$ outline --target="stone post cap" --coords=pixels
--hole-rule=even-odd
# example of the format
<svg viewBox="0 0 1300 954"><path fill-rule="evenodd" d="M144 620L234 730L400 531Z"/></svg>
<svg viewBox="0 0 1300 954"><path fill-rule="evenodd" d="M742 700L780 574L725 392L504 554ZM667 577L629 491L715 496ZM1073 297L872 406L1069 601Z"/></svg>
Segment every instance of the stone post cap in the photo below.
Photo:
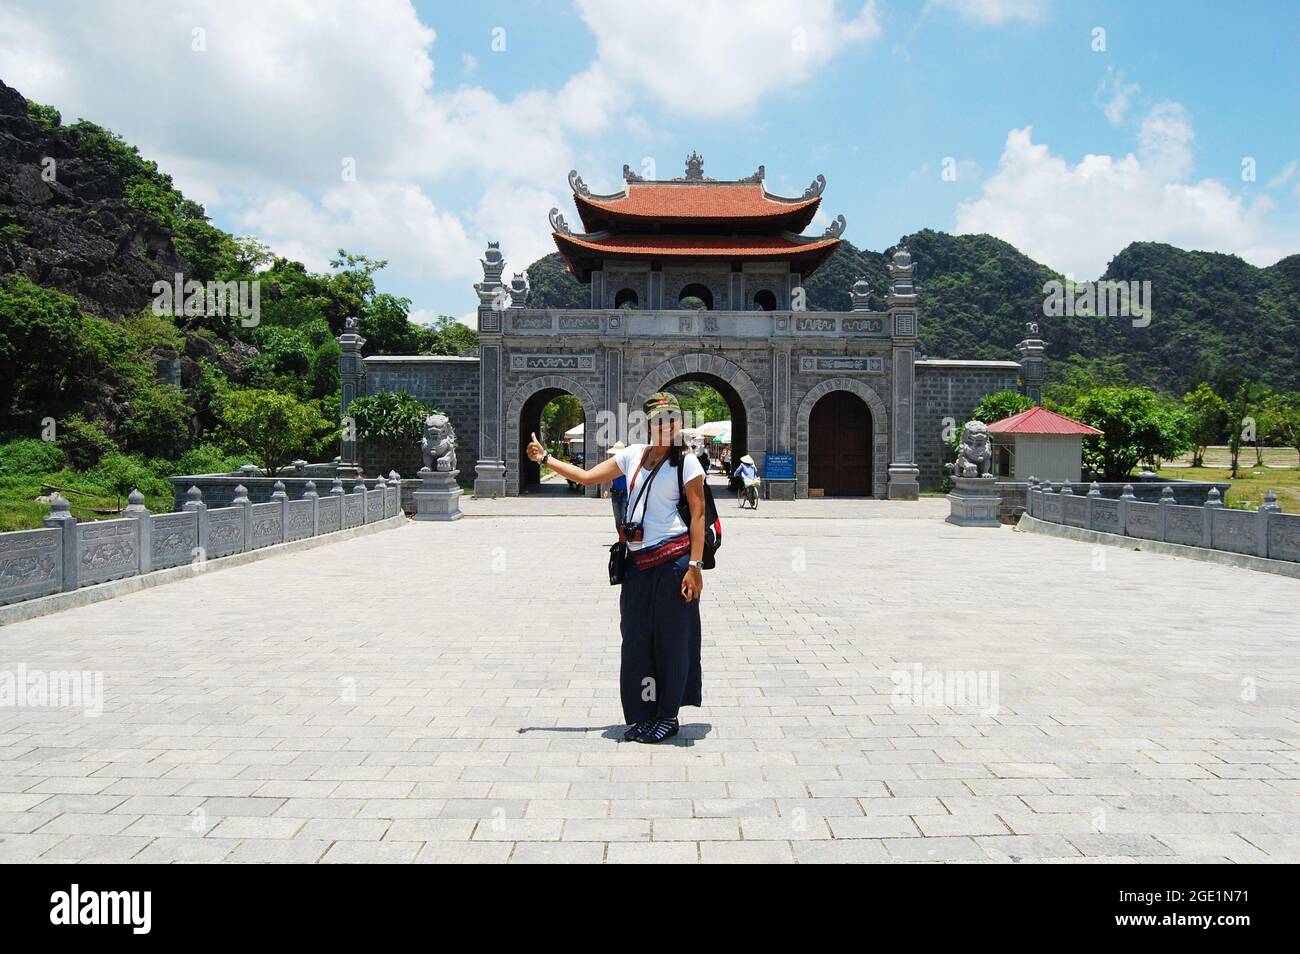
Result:
<svg viewBox="0 0 1300 954"><path fill-rule="evenodd" d="M1101 493L1099 485L1095 480L1090 485L1090 487L1087 496L1094 497L1100 497Z"/></svg>
<svg viewBox="0 0 1300 954"><path fill-rule="evenodd" d="M365 493L366 489L364 481L358 478L355 483L352 489L352 493Z"/></svg>
<svg viewBox="0 0 1300 954"><path fill-rule="evenodd" d="M195 485L191 485L186 493L187 503L198 503L202 501L202 491Z"/></svg>
<svg viewBox="0 0 1300 954"><path fill-rule="evenodd" d="M372 489L379 490L386 489L387 484L382 476L376 479L374 488Z"/></svg>
<svg viewBox="0 0 1300 954"><path fill-rule="evenodd" d="M1061 486L1060 493L1064 495L1073 495L1073 491L1069 481L1063 481Z"/></svg>
<svg viewBox="0 0 1300 954"><path fill-rule="evenodd" d="M1265 491L1263 502L1257 510L1269 512L1281 512L1280 504L1278 504L1276 492L1272 490Z"/></svg>
<svg viewBox="0 0 1300 954"><path fill-rule="evenodd" d="M48 520L59 520L76 522L76 518L71 515L70 510L70 502L64 497L56 492L50 496L50 506L51 510L45 519Z"/></svg>
<svg viewBox="0 0 1300 954"><path fill-rule="evenodd" d="M1124 483L1122 490L1121 499L1130 500L1135 500L1136 498L1133 485L1130 483Z"/></svg>
<svg viewBox="0 0 1300 954"><path fill-rule="evenodd" d="M259 469L256 465L250 463L243 465L239 468L239 473L246 476L253 476L258 473Z"/></svg>
<svg viewBox="0 0 1300 954"><path fill-rule="evenodd" d="M1222 496L1217 487L1212 487L1209 492L1205 504L1206 507L1223 507Z"/></svg>
<svg viewBox="0 0 1300 954"><path fill-rule="evenodd" d="M235 489L235 497L232 503L235 504L246 504L250 503L247 489L243 484L238 484Z"/></svg>
<svg viewBox="0 0 1300 954"><path fill-rule="evenodd" d="M1162 490L1159 503L1174 503L1174 497L1172 488L1166 485Z"/></svg>
<svg viewBox="0 0 1300 954"><path fill-rule="evenodd" d="M304 499L310 499L318 496L316 485L313 480L308 480L305 485L302 497Z"/></svg>
<svg viewBox="0 0 1300 954"><path fill-rule="evenodd" d="M329 493L333 495L341 495L344 493L341 478L335 477L332 481Z"/></svg>
<svg viewBox="0 0 1300 954"><path fill-rule="evenodd" d="M273 499L287 498L286 488L282 480L277 480L273 486L273 491L271 495Z"/></svg>
<svg viewBox="0 0 1300 954"><path fill-rule="evenodd" d="M388 477L389 481L400 481L400 475L394 470L390 470Z"/></svg>

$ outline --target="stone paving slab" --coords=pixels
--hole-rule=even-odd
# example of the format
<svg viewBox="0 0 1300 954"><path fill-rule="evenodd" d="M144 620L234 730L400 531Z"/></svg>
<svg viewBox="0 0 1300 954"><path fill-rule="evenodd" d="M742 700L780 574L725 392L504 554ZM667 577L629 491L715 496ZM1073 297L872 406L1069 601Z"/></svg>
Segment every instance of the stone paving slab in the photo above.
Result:
<svg viewBox="0 0 1300 954"><path fill-rule="evenodd" d="M1300 668L1294 623L1300 580L998 529L960 529L942 523L943 500L767 502L742 515L723 497L727 539L703 596L705 707L685 710L682 736L660 748L619 742L617 594L602 578L611 528L606 501L571 498L466 502L467 520L420 524L208 575L0 628L0 675L85 671L102 674L102 714L71 705L0 705L0 861L425 863L1294 862L1300 859Z"/></svg>

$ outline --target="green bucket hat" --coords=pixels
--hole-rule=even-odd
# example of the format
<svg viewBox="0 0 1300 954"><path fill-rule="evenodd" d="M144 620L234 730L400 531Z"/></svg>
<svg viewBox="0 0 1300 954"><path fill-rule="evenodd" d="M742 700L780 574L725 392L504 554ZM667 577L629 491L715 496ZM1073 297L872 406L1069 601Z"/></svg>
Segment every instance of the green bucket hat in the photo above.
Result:
<svg viewBox="0 0 1300 954"><path fill-rule="evenodd" d="M669 393L661 391L651 395L642 406L647 422L652 422L665 415L672 414L681 420L682 412L676 397Z"/></svg>

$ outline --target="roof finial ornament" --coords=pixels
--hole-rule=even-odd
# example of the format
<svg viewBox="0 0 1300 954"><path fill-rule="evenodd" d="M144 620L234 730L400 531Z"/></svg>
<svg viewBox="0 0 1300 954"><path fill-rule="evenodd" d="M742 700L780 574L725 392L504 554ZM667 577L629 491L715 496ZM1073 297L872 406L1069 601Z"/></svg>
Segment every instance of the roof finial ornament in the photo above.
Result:
<svg viewBox="0 0 1300 954"><path fill-rule="evenodd" d="M622 174L625 182L640 182L644 181L642 176L632 171L628 164L624 164Z"/></svg>
<svg viewBox="0 0 1300 954"><path fill-rule="evenodd" d="M749 176L736 181L743 183L756 183L761 184L765 178L765 165L759 165L756 171Z"/></svg>
<svg viewBox="0 0 1300 954"><path fill-rule="evenodd" d="M685 178L688 180L703 180L704 176L703 171L704 160L697 152L692 151L691 155L687 157L686 163Z"/></svg>
<svg viewBox="0 0 1300 954"><path fill-rule="evenodd" d="M550 211L549 216L549 221L553 231L563 234L571 234L571 230L558 208L553 207Z"/></svg>
<svg viewBox="0 0 1300 954"><path fill-rule="evenodd" d="M845 216L841 214L828 226L823 234L823 238L838 238L842 236L845 230L847 224Z"/></svg>
<svg viewBox="0 0 1300 954"><path fill-rule="evenodd" d="M570 169L568 176L568 181L574 193L581 196L586 197L590 197L590 191L582 178L578 174L576 169Z"/></svg>
<svg viewBox="0 0 1300 954"><path fill-rule="evenodd" d="M819 174L812 182L808 188L804 190L803 197L804 199L819 197L823 192L826 185L826 180L823 174Z"/></svg>

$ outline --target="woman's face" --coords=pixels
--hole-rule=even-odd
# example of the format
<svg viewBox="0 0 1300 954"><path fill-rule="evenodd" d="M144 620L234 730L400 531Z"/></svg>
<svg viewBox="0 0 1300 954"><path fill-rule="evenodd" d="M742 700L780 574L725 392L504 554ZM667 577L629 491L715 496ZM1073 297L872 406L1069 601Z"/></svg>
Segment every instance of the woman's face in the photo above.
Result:
<svg viewBox="0 0 1300 954"><path fill-rule="evenodd" d="M680 421L675 415L667 414L653 421L649 426L651 442L658 446L671 446L676 442L680 428Z"/></svg>

